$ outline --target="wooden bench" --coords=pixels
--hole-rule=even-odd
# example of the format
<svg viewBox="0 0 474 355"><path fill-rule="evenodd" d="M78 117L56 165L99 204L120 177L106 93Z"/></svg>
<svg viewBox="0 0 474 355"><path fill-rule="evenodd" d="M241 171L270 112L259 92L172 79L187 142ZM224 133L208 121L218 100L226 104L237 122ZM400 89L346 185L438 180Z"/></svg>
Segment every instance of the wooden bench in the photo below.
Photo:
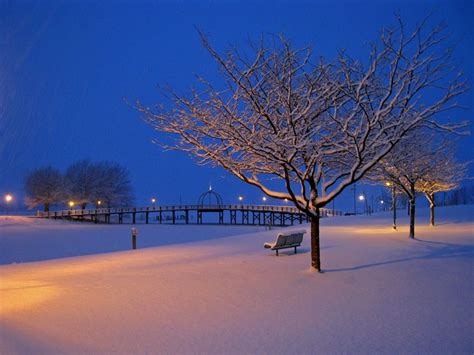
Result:
<svg viewBox="0 0 474 355"><path fill-rule="evenodd" d="M307 232L304 230L297 230L299 231L294 231L287 233L279 233L275 242L271 243L268 242L264 244L264 248L270 249L276 251L276 256L278 256L279 249L294 248L296 254L297 250L296 248L300 246L303 240L303 235Z"/></svg>

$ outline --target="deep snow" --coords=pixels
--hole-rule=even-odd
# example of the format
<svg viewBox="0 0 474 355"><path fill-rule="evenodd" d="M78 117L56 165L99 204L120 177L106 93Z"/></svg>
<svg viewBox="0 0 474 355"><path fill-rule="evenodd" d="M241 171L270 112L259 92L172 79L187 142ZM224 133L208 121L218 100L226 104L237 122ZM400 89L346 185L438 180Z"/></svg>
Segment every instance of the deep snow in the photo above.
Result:
<svg viewBox="0 0 474 355"><path fill-rule="evenodd" d="M329 353L410 353L473 354L473 265L474 251L472 206L439 208L439 227L427 227L427 210L420 210L416 240L409 240L405 215L400 221L404 226L392 232L389 214L369 217L342 217L324 220L322 228L322 263L325 273L319 274L309 270L309 236L296 256L291 250L281 252L280 257L263 248L263 243L274 239L277 231L242 230L248 234L236 235L236 227L196 226L154 226L141 229L142 244L156 234L167 235L165 245L143 249L0 266L0 341L2 353ZM24 255L45 254L37 248L43 238L55 238L65 242L50 241L48 257L65 257L64 249L86 248L88 252L114 251L116 247L105 248L120 233L124 232L123 243L129 246L129 226L98 226L14 218L8 220L0 219L1 261L15 260L15 255L25 249ZM103 245L97 249L85 245Z"/></svg>

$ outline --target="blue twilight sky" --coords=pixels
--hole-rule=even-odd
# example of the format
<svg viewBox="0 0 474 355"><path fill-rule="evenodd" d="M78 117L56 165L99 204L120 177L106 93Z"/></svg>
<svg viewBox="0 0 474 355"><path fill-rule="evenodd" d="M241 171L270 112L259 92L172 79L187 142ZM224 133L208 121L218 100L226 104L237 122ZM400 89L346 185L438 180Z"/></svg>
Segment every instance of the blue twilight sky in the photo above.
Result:
<svg viewBox="0 0 474 355"><path fill-rule="evenodd" d="M63 170L74 160L85 158L118 161L131 170L138 206L147 204L151 196L156 196L161 203L194 202L210 183L222 194L225 202L235 202L237 195L244 195L247 202L256 202L263 196L259 191L240 182L222 170L197 166L191 158L179 152L164 152L150 141L155 134L140 121L138 114L124 103L123 98L136 99L152 104L158 99L156 84L168 83L183 92L194 82L195 73L218 80L215 64L200 44L194 25L208 33L214 46L221 51L231 44L244 45L248 37L258 38L262 33L283 33L297 45L313 44L315 56L333 57L343 47L354 58L367 59L368 42L375 39L383 25L394 24L394 13L400 13L408 25L413 25L432 11L432 22L446 21L456 47L455 59L473 86L474 1L165 1L153 2L131 1L0 1L0 193L11 192L21 197L24 174L33 168L50 164ZM472 119L473 113L473 95L472 90L460 100L471 107L465 111L452 113L453 117ZM460 158L472 159L473 138L464 138ZM353 204L349 190L336 201L336 208L348 209Z"/></svg>

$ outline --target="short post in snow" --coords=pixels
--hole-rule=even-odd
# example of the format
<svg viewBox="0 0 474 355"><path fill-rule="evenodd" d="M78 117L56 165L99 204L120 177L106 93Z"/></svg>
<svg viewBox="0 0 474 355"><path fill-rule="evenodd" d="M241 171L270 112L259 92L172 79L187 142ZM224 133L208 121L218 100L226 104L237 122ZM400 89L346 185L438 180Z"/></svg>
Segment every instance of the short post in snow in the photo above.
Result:
<svg viewBox="0 0 474 355"><path fill-rule="evenodd" d="M132 249L136 249L136 238L138 234L138 229L136 228L131 228L132 244Z"/></svg>
<svg viewBox="0 0 474 355"><path fill-rule="evenodd" d="M271 230L272 228L272 220L271 216L273 215L271 215L265 219L265 230Z"/></svg>

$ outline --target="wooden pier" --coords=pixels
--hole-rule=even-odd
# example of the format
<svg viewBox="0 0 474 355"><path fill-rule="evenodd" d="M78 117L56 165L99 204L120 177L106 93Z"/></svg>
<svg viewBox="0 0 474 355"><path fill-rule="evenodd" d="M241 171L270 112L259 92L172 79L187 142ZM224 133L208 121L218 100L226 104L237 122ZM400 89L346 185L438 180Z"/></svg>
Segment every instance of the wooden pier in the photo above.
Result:
<svg viewBox="0 0 474 355"><path fill-rule="evenodd" d="M127 208L76 209L44 212L38 211L36 216L40 218L65 219L91 222L95 223L118 224L190 224L270 225L277 226L287 226L304 223L309 221L307 216L295 207L283 206L234 204L236 205L185 205L155 206ZM325 209L321 209L321 217L342 215L342 212ZM214 217L213 221L207 221L203 218L206 214Z"/></svg>

